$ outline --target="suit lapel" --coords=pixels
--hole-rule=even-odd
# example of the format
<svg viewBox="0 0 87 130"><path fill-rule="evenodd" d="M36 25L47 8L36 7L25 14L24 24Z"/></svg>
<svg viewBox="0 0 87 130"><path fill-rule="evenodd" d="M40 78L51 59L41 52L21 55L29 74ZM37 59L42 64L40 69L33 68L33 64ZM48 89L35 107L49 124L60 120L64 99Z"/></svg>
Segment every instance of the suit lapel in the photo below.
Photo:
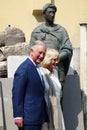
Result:
<svg viewBox="0 0 87 130"><path fill-rule="evenodd" d="M29 65L31 65L33 70L35 74L35 78L38 78L36 79L40 82L40 86L39 84L40 88L39 86L40 90L44 93L45 85L43 79L42 81L36 67L30 59L28 59L29 63Z"/></svg>

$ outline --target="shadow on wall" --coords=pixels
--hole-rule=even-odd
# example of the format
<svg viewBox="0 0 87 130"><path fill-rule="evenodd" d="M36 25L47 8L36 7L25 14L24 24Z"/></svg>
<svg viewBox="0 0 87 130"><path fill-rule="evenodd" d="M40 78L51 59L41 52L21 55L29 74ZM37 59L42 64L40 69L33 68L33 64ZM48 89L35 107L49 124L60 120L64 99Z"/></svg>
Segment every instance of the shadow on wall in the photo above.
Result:
<svg viewBox="0 0 87 130"><path fill-rule="evenodd" d="M67 75L66 78L65 84L63 92L63 111L65 123L66 130L84 130L83 115L82 107L81 96L80 82L79 75L75 74L76 75Z"/></svg>
<svg viewBox="0 0 87 130"><path fill-rule="evenodd" d="M84 130L87 130L87 95L83 92L85 91L81 90L82 103L83 111L84 123Z"/></svg>

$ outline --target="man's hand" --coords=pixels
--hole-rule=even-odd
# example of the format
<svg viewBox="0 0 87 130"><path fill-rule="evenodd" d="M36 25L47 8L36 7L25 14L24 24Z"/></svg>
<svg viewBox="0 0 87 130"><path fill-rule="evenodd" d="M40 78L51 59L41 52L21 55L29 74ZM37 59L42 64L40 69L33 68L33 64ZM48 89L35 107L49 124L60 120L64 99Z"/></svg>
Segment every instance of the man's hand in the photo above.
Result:
<svg viewBox="0 0 87 130"><path fill-rule="evenodd" d="M23 127L23 118L15 118L14 123L19 127Z"/></svg>

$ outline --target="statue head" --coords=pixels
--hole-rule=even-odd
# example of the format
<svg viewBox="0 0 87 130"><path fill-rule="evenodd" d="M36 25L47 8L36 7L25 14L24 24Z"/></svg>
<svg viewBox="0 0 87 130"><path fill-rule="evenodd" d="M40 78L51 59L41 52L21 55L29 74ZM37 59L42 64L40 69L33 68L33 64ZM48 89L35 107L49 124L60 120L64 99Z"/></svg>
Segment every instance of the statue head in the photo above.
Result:
<svg viewBox="0 0 87 130"><path fill-rule="evenodd" d="M55 13L57 10L56 6L52 3L48 3L44 5L42 11L44 15L45 13L48 8L52 8L55 9Z"/></svg>

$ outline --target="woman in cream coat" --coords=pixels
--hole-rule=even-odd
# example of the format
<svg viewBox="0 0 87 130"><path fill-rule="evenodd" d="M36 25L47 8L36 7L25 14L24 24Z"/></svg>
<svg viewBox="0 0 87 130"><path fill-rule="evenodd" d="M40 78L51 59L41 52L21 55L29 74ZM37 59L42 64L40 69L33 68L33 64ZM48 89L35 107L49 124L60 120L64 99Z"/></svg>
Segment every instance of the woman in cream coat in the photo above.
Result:
<svg viewBox="0 0 87 130"><path fill-rule="evenodd" d="M48 108L49 119L49 123L47 124L45 123L42 128L42 130L65 130L65 128L63 116L61 107L60 102L62 92L61 91L61 85L59 81L58 74L58 68L56 68L56 65L59 61L59 55L58 51L57 51L54 49L48 48L46 54L44 61L42 63L41 72L43 76L45 83L46 88L45 91L45 98Z"/></svg>

